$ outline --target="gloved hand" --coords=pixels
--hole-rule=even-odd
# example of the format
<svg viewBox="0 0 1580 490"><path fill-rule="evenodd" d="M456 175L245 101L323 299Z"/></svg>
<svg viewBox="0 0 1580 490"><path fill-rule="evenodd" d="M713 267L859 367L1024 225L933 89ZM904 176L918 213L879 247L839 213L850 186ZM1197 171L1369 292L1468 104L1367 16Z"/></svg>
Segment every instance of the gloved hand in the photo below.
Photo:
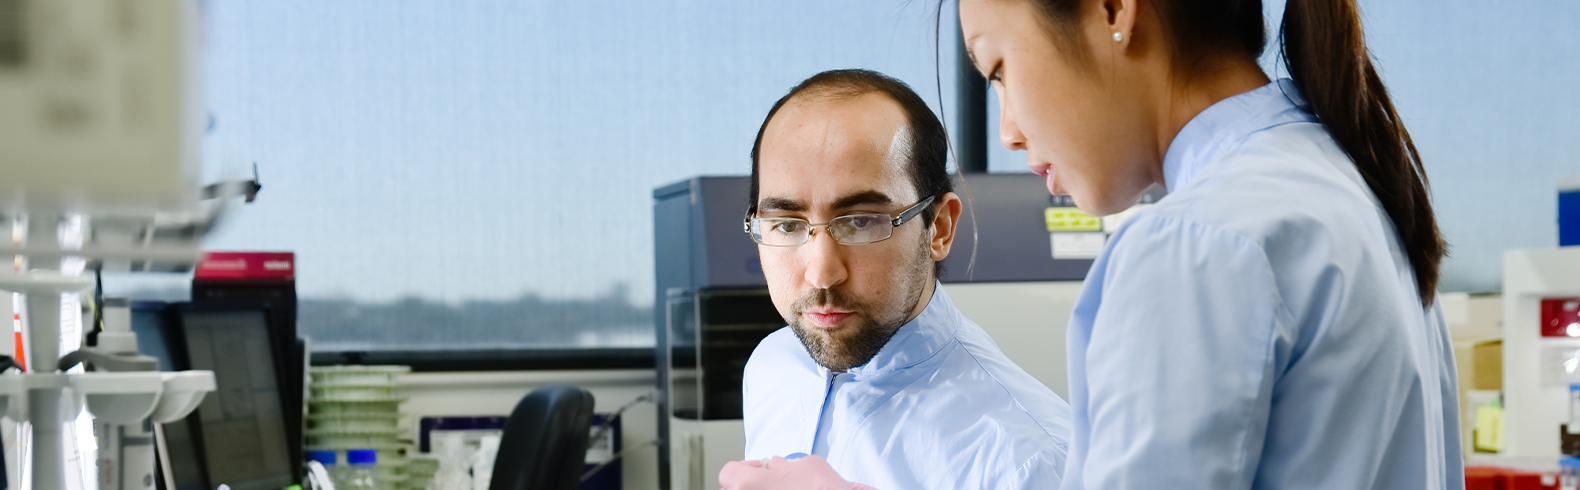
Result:
<svg viewBox="0 0 1580 490"><path fill-rule="evenodd" d="M865 485L848 482L838 475L824 459L816 455L792 460L776 457L767 460L730 462L721 469L719 480L723 490L877 490Z"/></svg>

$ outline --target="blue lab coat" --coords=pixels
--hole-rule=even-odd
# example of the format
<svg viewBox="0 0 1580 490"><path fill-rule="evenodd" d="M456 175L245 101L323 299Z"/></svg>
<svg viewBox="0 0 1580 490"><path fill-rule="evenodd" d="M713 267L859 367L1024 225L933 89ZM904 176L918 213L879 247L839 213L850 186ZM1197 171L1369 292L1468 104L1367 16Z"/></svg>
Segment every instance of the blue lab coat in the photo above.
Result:
<svg viewBox="0 0 1580 490"><path fill-rule="evenodd" d="M1068 331L1074 437L1064 481L1065 489L1434 489L1463 487L1455 368L1450 337L1438 306L1423 308L1412 271L1389 218L1344 152L1301 106L1295 87L1286 80L1220 101L1193 118L1168 147L1163 168L1169 196L1130 217L1111 238L1086 280Z"/></svg>

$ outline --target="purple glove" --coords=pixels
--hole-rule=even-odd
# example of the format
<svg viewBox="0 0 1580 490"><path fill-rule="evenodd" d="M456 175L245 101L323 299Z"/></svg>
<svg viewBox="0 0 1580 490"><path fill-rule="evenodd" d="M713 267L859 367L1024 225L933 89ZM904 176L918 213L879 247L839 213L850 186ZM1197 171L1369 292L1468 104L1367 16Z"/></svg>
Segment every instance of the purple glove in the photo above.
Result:
<svg viewBox="0 0 1580 490"><path fill-rule="evenodd" d="M823 458L814 455L792 460L776 457L768 460L731 462L725 465L718 476L723 490L877 490L865 485L847 482L835 472Z"/></svg>

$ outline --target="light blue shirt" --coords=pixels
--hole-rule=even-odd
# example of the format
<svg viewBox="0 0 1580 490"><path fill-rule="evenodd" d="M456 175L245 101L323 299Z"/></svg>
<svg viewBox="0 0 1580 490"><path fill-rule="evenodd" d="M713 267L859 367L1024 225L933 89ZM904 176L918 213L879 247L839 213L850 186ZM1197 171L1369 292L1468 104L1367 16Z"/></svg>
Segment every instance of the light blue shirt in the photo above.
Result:
<svg viewBox="0 0 1580 490"><path fill-rule="evenodd" d="M916 318L902 326L869 363L835 375L814 361L788 326L773 333L759 344L746 365L743 385L747 459L758 459L801 452L822 454L843 478L885 490L1030 489L1057 489L1065 462L1070 416L1068 404L1004 356L987 334L958 311L938 284L932 299Z"/></svg>
<svg viewBox="0 0 1580 490"><path fill-rule="evenodd" d="M1073 314L1068 337L1074 436L1064 484L1066 489L1463 489L1456 378L1451 342L1439 307L1423 308L1412 270L1389 219L1344 152L1299 104L1296 90L1286 79L1221 101L1194 117L1172 141L1163 163L1168 196L1125 221L1093 265Z"/></svg>

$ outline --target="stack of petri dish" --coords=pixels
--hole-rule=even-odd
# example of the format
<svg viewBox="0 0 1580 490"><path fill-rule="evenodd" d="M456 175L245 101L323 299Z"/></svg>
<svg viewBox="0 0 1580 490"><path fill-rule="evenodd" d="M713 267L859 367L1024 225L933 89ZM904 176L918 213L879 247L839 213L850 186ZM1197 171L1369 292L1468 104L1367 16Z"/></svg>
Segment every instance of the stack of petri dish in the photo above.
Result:
<svg viewBox="0 0 1580 490"><path fill-rule="evenodd" d="M431 456L421 455L413 455L407 460L407 464L405 468L408 486L407 488L419 490L425 490L427 482L433 479L439 467L439 460Z"/></svg>
<svg viewBox="0 0 1580 490"><path fill-rule="evenodd" d="M334 450L341 464L347 463L346 451L353 449L373 449L378 453L375 469L384 488L394 490L424 487L415 481L409 485L405 469L408 452L412 452L412 445L403 426L399 406L405 399L400 392L399 376L410 372L409 366L322 366L310 368L311 373L307 437L309 450Z"/></svg>

